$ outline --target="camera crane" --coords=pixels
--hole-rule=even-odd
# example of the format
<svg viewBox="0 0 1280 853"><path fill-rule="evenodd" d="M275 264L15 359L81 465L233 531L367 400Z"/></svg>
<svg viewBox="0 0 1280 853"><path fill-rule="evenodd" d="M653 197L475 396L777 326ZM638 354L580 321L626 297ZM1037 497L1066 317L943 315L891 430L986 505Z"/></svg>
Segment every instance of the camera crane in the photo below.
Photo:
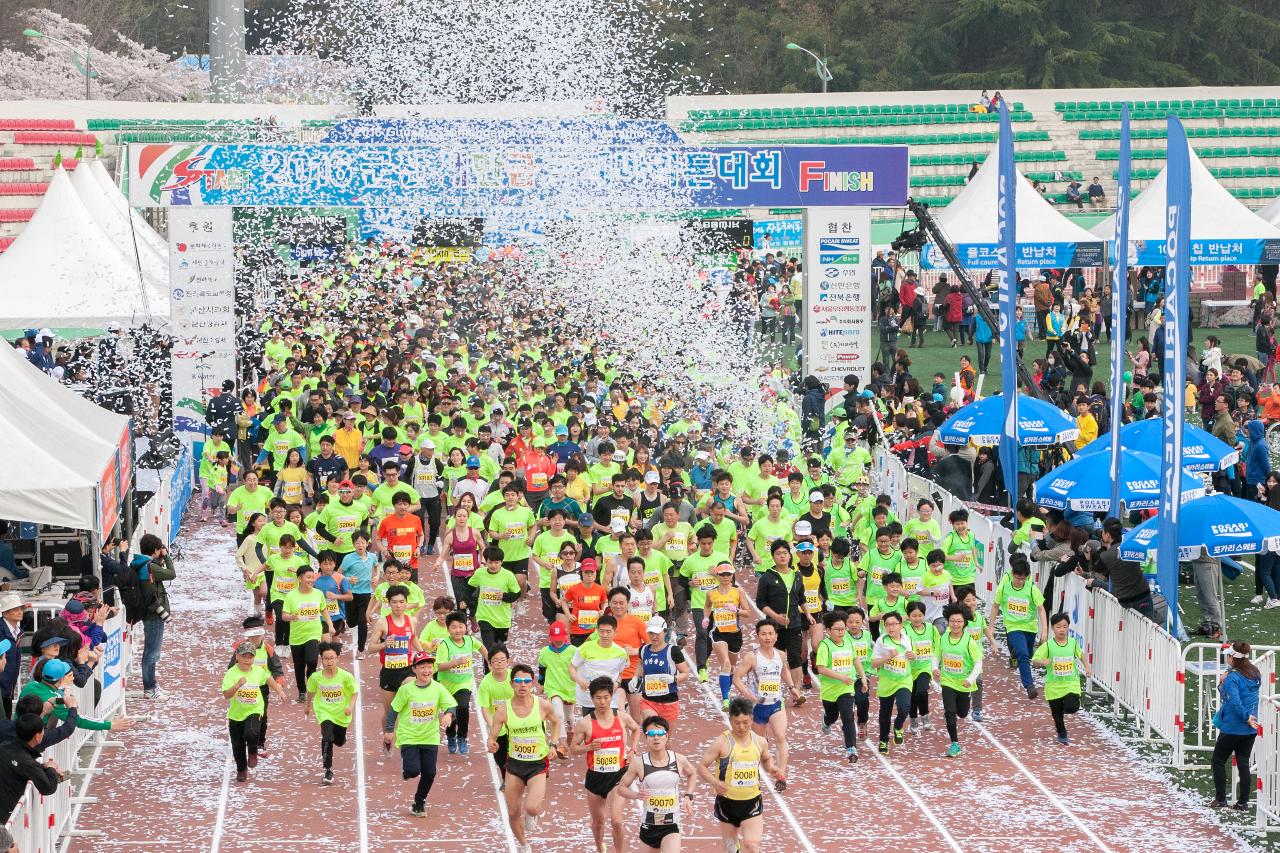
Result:
<svg viewBox="0 0 1280 853"><path fill-rule="evenodd" d="M963 289L973 301L976 310L993 331L1001 329L999 317L990 307L985 296L975 284L961 263L953 246L930 213L927 204L908 198L907 206L918 221L917 228L902 232L892 243L893 250L900 252L921 251L926 243L931 242L942 253ZM1043 394L1025 365L1020 356L1015 364L1019 380L1025 387L1023 393L1043 400Z"/></svg>

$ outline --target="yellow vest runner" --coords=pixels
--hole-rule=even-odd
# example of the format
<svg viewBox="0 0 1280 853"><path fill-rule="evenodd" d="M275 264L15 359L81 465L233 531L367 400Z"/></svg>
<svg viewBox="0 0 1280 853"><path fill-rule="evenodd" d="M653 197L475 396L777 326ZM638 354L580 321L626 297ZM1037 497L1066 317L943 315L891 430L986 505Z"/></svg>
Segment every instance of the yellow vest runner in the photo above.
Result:
<svg viewBox="0 0 1280 853"><path fill-rule="evenodd" d="M723 733L731 745L730 755L719 760L719 777L727 786L727 791L722 795L725 799L743 801L749 801L761 795L760 776L760 764L763 753L760 736L751 733L749 744L743 745L737 742L730 730Z"/></svg>
<svg viewBox="0 0 1280 853"><path fill-rule="evenodd" d="M513 699L508 702L506 729L508 737L508 756L513 759L536 762L545 759L549 752L540 704L536 696L531 698L531 708L527 715L518 715Z"/></svg>

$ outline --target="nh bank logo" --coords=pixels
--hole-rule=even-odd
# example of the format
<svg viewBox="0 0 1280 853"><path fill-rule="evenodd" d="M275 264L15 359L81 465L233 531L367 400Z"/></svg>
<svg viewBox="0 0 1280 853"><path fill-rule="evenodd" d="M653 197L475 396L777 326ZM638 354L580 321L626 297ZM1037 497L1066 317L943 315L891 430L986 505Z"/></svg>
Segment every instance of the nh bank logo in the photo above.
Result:
<svg viewBox="0 0 1280 853"><path fill-rule="evenodd" d="M803 160L799 162L798 179L800 192L811 192L815 187L824 192L871 192L874 188L874 171L827 171L825 160Z"/></svg>

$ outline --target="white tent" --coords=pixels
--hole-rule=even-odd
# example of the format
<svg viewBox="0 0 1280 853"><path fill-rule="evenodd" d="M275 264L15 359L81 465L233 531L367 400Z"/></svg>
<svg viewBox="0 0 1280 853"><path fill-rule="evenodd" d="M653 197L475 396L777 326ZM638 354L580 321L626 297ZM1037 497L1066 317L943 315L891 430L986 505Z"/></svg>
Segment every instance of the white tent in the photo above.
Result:
<svg viewBox="0 0 1280 853"><path fill-rule="evenodd" d="M1101 264L1100 240L1061 214L1019 172L1016 193L1016 225L1020 267L1032 268ZM936 214L936 220L957 250L961 260L969 268L990 268L995 266L992 254L999 240L997 215L999 167L998 146L993 149L970 182L951 203ZM1063 247L1081 244L1095 248L1096 261L1088 263L1071 263L1076 258L1063 256ZM931 251L926 265L937 268L946 266L936 251Z"/></svg>
<svg viewBox="0 0 1280 853"><path fill-rule="evenodd" d="M155 231L137 211L130 207L123 193L107 172L101 160L95 159L88 162L89 173L103 190L103 194L109 203L123 215L129 216L133 223L134 232L142 237L152 248L155 253L167 264L169 255L167 241Z"/></svg>
<svg viewBox="0 0 1280 853"><path fill-rule="evenodd" d="M1280 196L1262 208L1256 211L1256 215L1272 225L1280 226Z"/></svg>
<svg viewBox="0 0 1280 853"><path fill-rule="evenodd" d="M127 263L140 266L149 283L156 289L168 292L169 272L167 259L161 258L140 233L135 233L128 218L108 201L101 186L92 176L86 163L82 164L70 174L70 180L80 199L94 220L103 231L121 250Z"/></svg>
<svg viewBox="0 0 1280 853"><path fill-rule="evenodd" d="M1254 258L1243 257L1237 252L1209 252L1209 244L1231 244L1243 241L1280 240L1280 229L1248 208L1217 182L1192 150L1190 154L1191 200L1191 238L1193 245L1192 264L1256 263L1262 244L1258 241ZM1131 244L1137 244L1137 264L1164 264L1163 247L1165 235L1167 165L1131 203L1129 218L1129 235ZM1095 236L1109 241L1114 238L1115 218L1113 214L1090 229ZM1195 243L1204 244L1203 251L1196 254ZM1246 246L1244 254L1251 252Z"/></svg>
<svg viewBox="0 0 1280 853"><path fill-rule="evenodd" d="M131 460L118 457L131 451L126 437L129 419L96 406L29 364L18 350L0 346L0 427L7 439L0 444L0 517L100 532L100 499L113 503L128 489L128 483L118 486L114 476L103 476L115 471L118 464L132 468ZM113 493L100 497L99 487L106 485Z"/></svg>
<svg viewBox="0 0 1280 853"><path fill-rule="evenodd" d="M97 329L109 322L139 324L154 319L169 318L169 293L139 278L138 272L127 264L121 249L101 230L76 193L64 169L56 169L41 204L28 225L0 259L0 327L54 326Z"/></svg>

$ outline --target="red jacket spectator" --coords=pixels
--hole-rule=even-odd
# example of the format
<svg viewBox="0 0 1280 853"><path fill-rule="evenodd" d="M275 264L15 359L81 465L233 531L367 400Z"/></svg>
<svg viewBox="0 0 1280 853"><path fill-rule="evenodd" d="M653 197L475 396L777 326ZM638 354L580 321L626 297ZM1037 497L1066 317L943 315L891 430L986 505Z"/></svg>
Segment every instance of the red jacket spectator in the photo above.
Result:
<svg viewBox="0 0 1280 853"><path fill-rule="evenodd" d="M957 289L953 289L946 298L944 320L949 323L958 323L962 321L964 316L963 303L964 305L963 294Z"/></svg>

